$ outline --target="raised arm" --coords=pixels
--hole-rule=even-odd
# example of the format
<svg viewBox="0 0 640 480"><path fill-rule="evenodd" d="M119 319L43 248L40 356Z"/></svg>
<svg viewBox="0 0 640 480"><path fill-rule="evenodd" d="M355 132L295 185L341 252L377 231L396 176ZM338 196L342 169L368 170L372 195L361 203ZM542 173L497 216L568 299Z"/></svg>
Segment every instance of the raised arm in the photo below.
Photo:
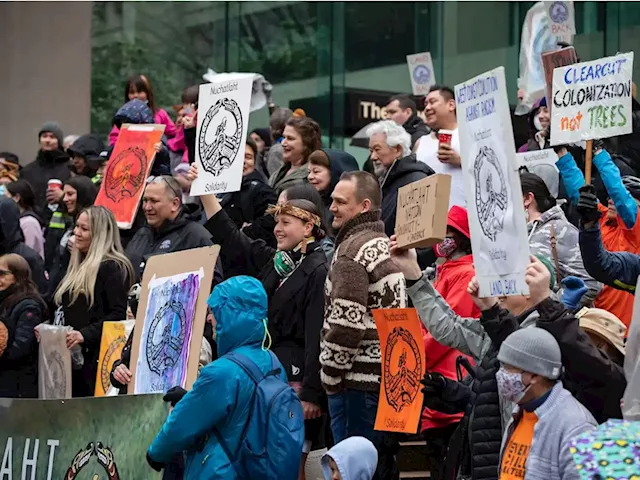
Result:
<svg viewBox="0 0 640 480"><path fill-rule="evenodd" d="M638 210L638 206L634 198L623 184L619 168L615 165L609 153L605 150L602 150L594 157L593 162L599 172L608 194L614 203L617 211L627 228L632 229L636 222Z"/></svg>

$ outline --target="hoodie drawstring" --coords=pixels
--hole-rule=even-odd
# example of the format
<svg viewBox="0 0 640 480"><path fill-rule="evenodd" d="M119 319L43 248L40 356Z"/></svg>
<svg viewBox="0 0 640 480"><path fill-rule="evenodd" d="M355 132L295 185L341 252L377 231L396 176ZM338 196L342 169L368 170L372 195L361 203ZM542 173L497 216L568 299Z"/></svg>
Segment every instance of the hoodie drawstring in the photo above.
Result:
<svg viewBox="0 0 640 480"><path fill-rule="evenodd" d="M265 332L262 343L262 350L267 352L270 348L272 344L272 339L268 330L267 325L267 320L266 318L262 320L262 321L265 331ZM267 341L268 339L268 344L265 348Z"/></svg>

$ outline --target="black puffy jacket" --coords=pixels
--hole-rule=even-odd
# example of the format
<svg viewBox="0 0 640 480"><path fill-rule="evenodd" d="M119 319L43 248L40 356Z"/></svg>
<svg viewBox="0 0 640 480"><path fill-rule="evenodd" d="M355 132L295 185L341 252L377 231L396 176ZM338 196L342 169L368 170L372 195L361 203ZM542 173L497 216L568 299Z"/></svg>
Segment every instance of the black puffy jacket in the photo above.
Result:
<svg viewBox="0 0 640 480"><path fill-rule="evenodd" d="M68 165L69 158L68 154L60 150L48 151L39 150L35 161L25 166L20 173L21 178L27 180L32 187L35 195L35 204L38 210L43 213L45 222L48 222L50 215L50 211L47 207L46 194L48 181L52 179L58 179L63 182L70 178L71 174Z"/></svg>
<svg viewBox="0 0 640 480"><path fill-rule="evenodd" d="M247 223L251 223L256 219L262 216L270 205L275 205L277 198L276 192L268 185L268 179L256 169L253 172L243 177L240 191L224 194L219 202L238 228L242 228L243 224Z"/></svg>
<svg viewBox="0 0 640 480"><path fill-rule="evenodd" d="M409 156L401 158L394 163L383 181L381 186L382 192L382 219L385 225L385 232L387 236L392 236L395 232L398 194L398 189L409 184L426 178L434 173L433 169L424 163L417 160L415 154L410 154Z"/></svg>
<svg viewBox="0 0 640 480"><path fill-rule="evenodd" d="M0 319L6 326L9 333L9 342L5 351L0 357L0 397L15 398L38 398L38 346L35 336L34 327L46 320L46 307L42 299L28 297L19 301L7 311L2 305L13 291L11 288L0 293Z"/></svg>

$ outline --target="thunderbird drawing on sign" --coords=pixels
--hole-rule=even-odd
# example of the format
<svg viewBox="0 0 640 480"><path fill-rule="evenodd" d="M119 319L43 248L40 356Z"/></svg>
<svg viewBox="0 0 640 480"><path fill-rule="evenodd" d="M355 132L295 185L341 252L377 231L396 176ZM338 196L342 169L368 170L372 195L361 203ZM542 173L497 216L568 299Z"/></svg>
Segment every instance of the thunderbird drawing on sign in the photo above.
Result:
<svg viewBox="0 0 640 480"><path fill-rule="evenodd" d="M199 151L204 170L216 176L229 167L235 160L244 138L242 113L236 101L228 98L218 99L213 107L207 111L202 123L199 141ZM207 143L207 133L215 128L214 140Z"/></svg>
<svg viewBox="0 0 640 480"><path fill-rule="evenodd" d="M476 191L475 200L477 213L483 233L494 243L499 233L503 231L508 202L507 187L505 177L496 154L491 147L482 146L474 161L474 171Z"/></svg>

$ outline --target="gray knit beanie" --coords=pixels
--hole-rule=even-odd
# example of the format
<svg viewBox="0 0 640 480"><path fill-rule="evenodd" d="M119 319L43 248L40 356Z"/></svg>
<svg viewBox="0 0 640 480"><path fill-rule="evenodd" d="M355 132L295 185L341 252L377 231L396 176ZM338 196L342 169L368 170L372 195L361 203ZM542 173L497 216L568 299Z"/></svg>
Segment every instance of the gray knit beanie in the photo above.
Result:
<svg viewBox="0 0 640 480"><path fill-rule="evenodd" d="M498 359L501 363L509 365L530 373L536 374L552 380L557 379L560 375L562 367L560 347L554 337L547 331L537 327L529 327L520 329L508 336L502 344L499 351Z"/></svg>
<svg viewBox="0 0 640 480"><path fill-rule="evenodd" d="M52 133L58 140L58 145L59 143L58 149L61 150L63 149L63 131L61 127L57 122L52 121L48 121L43 124L38 134L38 139L44 133Z"/></svg>

